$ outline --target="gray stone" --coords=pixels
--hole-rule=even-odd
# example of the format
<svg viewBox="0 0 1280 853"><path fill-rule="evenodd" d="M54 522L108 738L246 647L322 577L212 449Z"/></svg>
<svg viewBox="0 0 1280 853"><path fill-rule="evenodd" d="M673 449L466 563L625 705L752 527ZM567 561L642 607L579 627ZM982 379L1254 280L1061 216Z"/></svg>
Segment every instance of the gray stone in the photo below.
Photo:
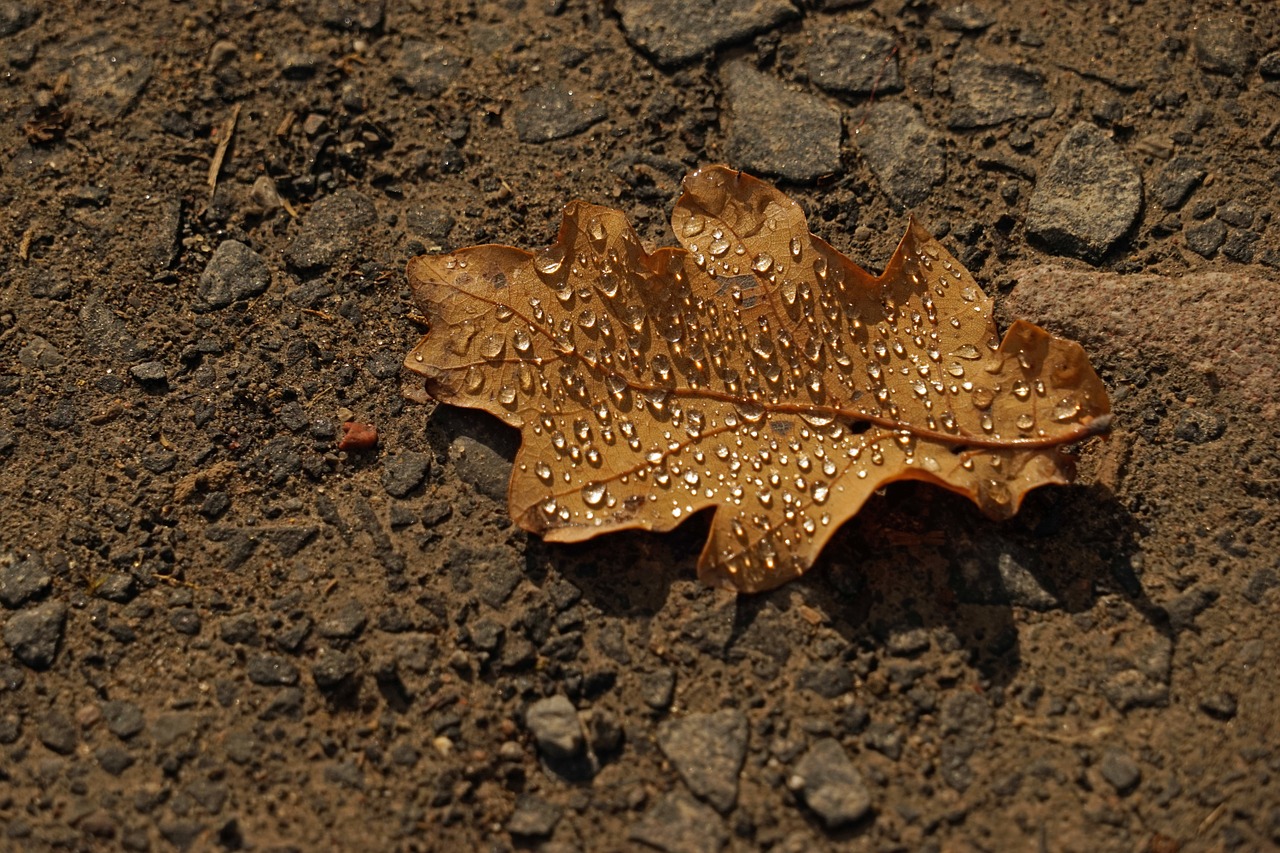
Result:
<svg viewBox="0 0 1280 853"><path fill-rule="evenodd" d="M101 709L103 718L109 731L122 740L126 740L141 732L145 725L145 720L140 707L131 702L120 700L110 700L103 703Z"/></svg>
<svg viewBox="0 0 1280 853"><path fill-rule="evenodd" d="M21 365L29 370L48 371L58 367L64 362L65 358L54 345L44 338L38 335L32 335L28 343L19 350L18 360Z"/></svg>
<svg viewBox="0 0 1280 853"><path fill-rule="evenodd" d="M927 126L918 110L908 104L899 102L880 102L869 110L865 124L856 131L855 137L860 151L884 192L901 208L917 207L926 200L934 187L942 183L947 175L945 150L938 136Z"/></svg>
<svg viewBox="0 0 1280 853"><path fill-rule="evenodd" d="M368 618L363 606L357 601L351 600L336 608L321 619L317 626L317 633L324 637L331 639L354 639L361 633L367 624Z"/></svg>
<svg viewBox="0 0 1280 853"><path fill-rule="evenodd" d="M549 81L537 85L523 92L518 96L513 118L517 136L522 142L541 143L574 135L605 119L607 112L601 103L578 89L560 81Z"/></svg>
<svg viewBox="0 0 1280 853"><path fill-rule="evenodd" d="M132 366L129 371L130 375L140 384L145 386L160 387L166 386L168 381L167 371L163 363L156 361L148 361Z"/></svg>
<svg viewBox="0 0 1280 853"><path fill-rule="evenodd" d="M585 739L582 727L575 708L567 697L559 694L533 703L526 712L525 723L533 736L539 752L551 761L568 761L582 757L585 751Z"/></svg>
<svg viewBox="0 0 1280 853"><path fill-rule="evenodd" d="M320 649L315 660L311 666L311 672L316 685L322 689L331 689L350 682L358 669L358 659L351 654L326 647Z"/></svg>
<svg viewBox="0 0 1280 853"><path fill-rule="evenodd" d="M120 117L133 107L152 75L153 61L146 53L115 40L104 30L99 30L97 34L71 47L72 59L66 68L71 86L71 100L113 117Z"/></svg>
<svg viewBox="0 0 1280 853"><path fill-rule="evenodd" d="M1226 239L1227 233L1227 226L1216 218L1196 225L1189 226L1184 229L1184 237L1185 243L1188 248L1206 258L1212 258L1222 246Z"/></svg>
<svg viewBox="0 0 1280 853"><path fill-rule="evenodd" d="M995 19L985 10L973 3L964 2L957 5L938 10L935 14L935 19L945 29L961 32L979 32L991 26Z"/></svg>
<svg viewBox="0 0 1280 853"><path fill-rule="evenodd" d="M472 436L460 435L451 442L449 449L450 460L459 477L482 493L499 502L506 502L512 471L512 461L492 446Z"/></svg>
<svg viewBox="0 0 1280 853"><path fill-rule="evenodd" d="M433 98L443 92L454 79L463 65L462 55L445 45L415 40L407 40L402 47L394 77L401 81L418 95L425 98Z"/></svg>
<svg viewBox="0 0 1280 853"><path fill-rule="evenodd" d="M19 612L11 616L5 625L3 634L6 643L18 661L31 668L39 670L47 669L54 662L63 634L67 613L67 606L59 601L53 601Z"/></svg>
<svg viewBox="0 0 1280 853"><path fill-rule="evenodd" d="M1141 779L1141 771L1137 763L1125 753L1115 750L1107 750L1099 764L1099 772L1118 794L1125 795L1132 792L1138 785Z"/></svg>
<svg viewBox="0 0 1280 853"><path fill-rule="evenodd" d="M658 744L663 753L678 771L691 791L722 813L730 811L736 802L740 772L745 758L749 734L748 720L740 710L727 709L712 713L696 714L666 721L658 730Z"/></svg>
<svg viewBox="0 0 1280 853"><path fill-rule="evenodd" d="M669 708L673 700L676 681L676 673L672 668L663 667L651 672L645 673L641 678L640 692L642 698L646 705L656 710L661 711Z"/></svg>
<svg viewBox="0 0 1280 853"><path fill-rule="evenodd" d="M788 781L788 787L802 796L806 805L818 815L828 829L834 829L859 821L868 814L871 808L870 793L860 773L853 765L839 741L833 738L824 738L815 742L796 766Z"/></svg>
<svg viewBox="0 0 1280 853"><path fill-rule="evenodd" d="M1152 184L1151 197L1164 208L1170 211L1179 208L1198 184L1203 180L1208 172L1198 160L1184 156L1178 156L1169 160L1163 167Z"/></svg>
<svg viewBox="0 0 1280 853"><path fill-rule="evenodd" d="M1205 70L1228 74L1248 74L1256 59L1257 45L1255 37L1242 23L1238 17L1204 18L1198 17L1194 27L1194 45L1197 62Z"/></svg>
<svg viewBox="0 0 1280 853"><path fill-rule="evenodd" d="M1013 605L1039 611L1046 611L1060 608L1063 603L1056 591L1048 586L1034 570L1042 565L1042 560L1035 552L1001 539L992 538L976 543L974 555L958 559L958 573L954 579L959 600L967 603L993 605Z"/></svg>
<svg viewBox="0 0 1280 853"><path fill-rule="evenodd" d="M682 0L617 0L615 6L627 39L638 48L653 57L658 64L667 67L683 64L702 57L715 49L751 38L799 15L799 10L788 0L719 0L713 3L689 3Z"/></svg>
<svg viewBox="0 0 1280 853"><path fill-rule="evenodd" d="M0 570L0 603L9 608L18 608L33 599L47 594L52 585L52 576L39 553L31 552L19 560L8 561Z"/></svg>
<svg viewBox="0 0 1280 853"><path fill-rule="evenodd" d="M514 835L528 837L543 837L550 836L564 811L559 807L534 794L523 794L518 798L515 809L506 826L507 831Z"/></svg>
<svg viewBox="0 0 1280 853"><path fill-rule="evenodd" d="M954 104L949 121L951 128L964 129L996 125L1017 118L1044 118L1054 114L1055 105L1045 87L1044 77L1034 70L1016 65L990 62L973 55L967 55L955 61L950 70L950 83Z"/></svg>
<svg viewBox="0 0 1280 853"><path fill-rule="evenodd" d="M308 270L331 265L344 254L357 248L361 239L361 232L377 222L376 206L368 197L351 188L344 188L316 202L303 218L301 230L285 250L286 260L296 268Z"/></svg>
<svg viewBox="0 0 1280 853"><path fill-rule="evenodd" d="M1280 79L1280 51L1273 51L1263 56L1259 63L1259 73L1265 78L1269 80L1275 80Z"/></svg>
<svg viewBox="0 0 1280 853"><path fill-rule="evenodd" d="M722 819L714 810L676 789L670 792L644 814L628 831L628 838L668 853L716 853L728 842L728 834Z"/></svg>
<svg viewBox="0 0 1280 853"><path fill-rule="evenodd" d="M74 722L67 715L55 710L51 710L41 714L37 719L36 733L39 739L47 748L61 755L68 755L74 751L78 741L78 736Z"/></svg>
<svg viewBox="0 0 1280 853"><path fill-rule="evenodd" d="M288 659L277 655L261 654L253 657L248 661L247 670L249 679L252 683L264 686L284 686L297 684L299 677L298 668Z"/></svg>
<svg viewBox="0 0 1280 853"><path fill-rule="evenodd" d="M806 49L806 66L810 79L822 89L841 95L867 96L901 91L903 85L896 56L894 52L895 38L891 32L854 26L827 26L825 21L814 29Z"/></svg>
<svg viewBox="0 0 1280 853"><path fill-rule="evenodd" d="M1081 122L1070 129L1056 148L1048 166L1038 179L1030 201L1027 222L1028 235L1056 253L1074 256L1096 263L1134 225L1142 203L1142 183L1140 174L1111 140L1092 124Z"/></svg>
<svg viewBox="0 0 1280 853"><path fill-rule="evenodd" d="M111 357L130 361L137 357L139 350L138 342L129 332L123 320L95 293L88 298L79 313L79 319L84 336L85 351L90 355L97 357Z"/></svg>
<svg viewBox="0 0 1280 853"><path fill-rule="evenodd" d="M811 94L791 89L777 78L759 71L746 61L734 61L727 64L722 73L730 122L727 144L730 161L748 170L773 174L794 181L809 181L837 171L840 166L841 119L839 111Z"/></svg>
<svg viewBox="0 0 1280 853"><path fill-rule="evenodd" d="M383 488L393 497L402 498L406 496L421 484L429 471L431 460L430 454L413 451L404 451L388 458L385 463L382 478Z"/></svg>
<svg viewBox="0 0 1280 853"><path fill-rule="evenodd" d="M197 290L197 296L204 307L217 309L262 293L267 289L271 282L271 272L265 260L256 252L244 243L234 240L227 240L222 242L214 252L200 278Z"/></svg>

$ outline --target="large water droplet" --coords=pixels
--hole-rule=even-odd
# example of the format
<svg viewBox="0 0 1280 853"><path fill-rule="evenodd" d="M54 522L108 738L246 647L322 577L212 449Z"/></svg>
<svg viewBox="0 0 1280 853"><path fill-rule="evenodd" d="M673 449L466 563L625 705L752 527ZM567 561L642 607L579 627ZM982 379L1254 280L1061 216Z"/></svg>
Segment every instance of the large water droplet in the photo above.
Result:
<svg viewBox="0 0 1280 853"><path fill-rule="evenodd" d="M761 253L756 256L752 262L752 269L760 273L766 273L773 265L773 257L767 253Z"/></svg>
<svg viewBox="0 0 1280 853"><path fill-rule="evenodd" d="M551 467L545 461L540 461L536 463L534 468L536 476L541 480L549 483L552 478L553 474Z"/></svg>
<svg viewBox="0 0 1280 853"><path fill-rule="evenodd" d="M802 253L802 244L800 238L797 236L793 236L790 241L789 245L791 254L795 259L799 259Z"/></svg>
<svg viewBox="0 0 1280 853"><path fill-rule="evenodd" d="M990 407L994 400L994 392L987 388L983 387L977 387L972 390L971 398L973 405L979 409L986 409Z"/></svg>
<svg viewBox="0 0 1280 853"><path fill-rule="evenodd" d="M592 481L584 485L581 491L584 502L591 507L599 507L604 503L607 492L605 484L597 481Z"/></svg>
<svg viewBox="0 0 1280 853"><path fill-rule="evenodd" d="M535 267L539 273L545 276L550 276L554 275L560 271L563 265L563 257L553 250L548 249L538 253L535 257Z"/></svg>
<svg viewBox="0 0 1280 853"><path fill-rule="evenodd" d="M686 220L682 228L682 235L685 237L693 237L702 233L706 225L706 221L703 216L696 214L692 214Z"/></svg>
<svg viewBox="0 0 1280 853"><path fill-rule="evenodd" d="M1058 402L1054 407L1053 414L1054 419L1060 422L1068 421L1074 418L1079 412L1081 407L1078 401L1073 398L1068 397Z"/></svg>
<svg viewBox="0 0 1280 853"><path fill-rule="evenodd" d="M511 405L517 400L517 393L514 387L507 385L502 385L498 393L499 402L505 405Z"/></svg>
<svg viewBox="0 0 1280 853"><path fill-rule="evenodd" d="M466 372L464 379L464 387L466 392L472 394L478 393L483 387L485 379L483 372L472 365Z"/></svg>
<svg viewBox="0 0 1280 853"><path fill-rule="evenodd" d="M749 423L757 423L763 419L766 411L764 406L756 400L742 400L735 403L735 408L743 420Z"/></svg>
<svg viewBox="0 0 1280 853"><path fill-rule="evenodd" d="M968 360L975 360L981 357L978 349L974 346L970 344L964 344L951 353L953 356Z"/></svg>
<svg viewBox="0 0 1280 853"><path fill-rule="evenodd" d="M514 347L521 353L527 353L531 346L532 340L528 332L522 328L517 328L512 333L512 342Z"/></svg>

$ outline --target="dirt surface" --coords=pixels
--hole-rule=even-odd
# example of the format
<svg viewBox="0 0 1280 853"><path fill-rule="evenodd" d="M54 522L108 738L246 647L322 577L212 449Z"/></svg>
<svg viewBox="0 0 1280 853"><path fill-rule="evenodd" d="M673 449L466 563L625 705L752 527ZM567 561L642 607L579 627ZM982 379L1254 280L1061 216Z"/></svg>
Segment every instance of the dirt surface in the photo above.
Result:
<svg viewBox="0 0 1280 853"><path fill-rule="evenodd" d="M1280 271L1280 25L1269 2L964 3L617 0L471 3L232 0L82 4L0 0L0 492L0 849L742 850L1261 850L1280 846L1280 619L1280 469L1276 423ZM504 506L515 436L484 415L405 401L401 363L420 334L402 270L410 255L490 241L545 246L574 196L621 208L646 240L671 245L666 220L686 170L713 161L773 177L806 207L813 231L873 270L885 262L913 213L996 295L1002 323L1021 315L1084 342L1114 396L1116 434L1082 448L1078 486L1037 491L1012 522L992 523L961 498L922 486L891 487L845 527L809 575L770 594L742 598L702 588L693 575L705 517L666 535L624 534L573 547L549 546L514 528ZM377 446L343 439L346 420L377 427Z"/></svg>

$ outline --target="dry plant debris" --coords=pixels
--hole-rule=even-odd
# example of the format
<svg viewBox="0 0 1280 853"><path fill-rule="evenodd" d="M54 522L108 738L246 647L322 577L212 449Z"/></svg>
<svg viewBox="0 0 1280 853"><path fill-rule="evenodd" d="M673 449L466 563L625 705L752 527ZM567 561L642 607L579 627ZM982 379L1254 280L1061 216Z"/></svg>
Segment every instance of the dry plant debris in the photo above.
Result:
<svg viewBox="0 0 1280 853"><path fill-rule="evenodd" d="M771 185L723 166L708 166L688 175L671 221L682 247L646 251L621 212L579 201L567 205L556 244L535 253L493 244L414 258L407 268L413 293L431 328L405 361L438 400L492 412L523 433L509 489L510 512L521 526L552 541L573 542L621 529L669 530L703 508L717 508L698 568L704 582L747 592L771 589L807 571L833 532L884 484L914 478L969 496L991 518L1009 517L1033 487L1070 481L1075 470L1064 447L1109 429L1111 404L1082 347L1020 320L1000 340L989 300L950 253L913 221L882 275L873 277L809 231L800 207Z"/></svg>

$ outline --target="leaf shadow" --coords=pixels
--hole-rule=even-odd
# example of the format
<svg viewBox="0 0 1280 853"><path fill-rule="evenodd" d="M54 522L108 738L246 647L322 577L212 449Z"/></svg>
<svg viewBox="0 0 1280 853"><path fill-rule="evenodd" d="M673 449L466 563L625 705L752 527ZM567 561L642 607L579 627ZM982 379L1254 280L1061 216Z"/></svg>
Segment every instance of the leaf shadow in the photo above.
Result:
<svg viewBox="0 0 1280 853"><path fill-rule="evenodd" d="M720 594L687 583L696 573L696 556L708 532L710 513L703 513L668 534L626 532L572 546L546 545L532 563L550 564L606 615L648 621L660 613L674 594L687 597L688 620L680 635L689 648L671 650L678 659L707 653L730 662L749 661L758 677L770 681L795 662L789 615L804 607L803 619L825 623L846 641L845 663L861 652L893 654L904 633L921 628L947 651L958 649L991 689L1012 683L1021 665L1017 610L1085 612L1103 595L1118 594L1161 632L1169 629L1164 610L1150 601L1129 564L1141 534L1135 518L1109 492L1097 486L1037 490L1027 497L1021 512L1008 522L990 521L962 498L917 484L903 483L868 503L828 544L821 559L803 578L765 594L736 596L727 606Z"/></svg>

